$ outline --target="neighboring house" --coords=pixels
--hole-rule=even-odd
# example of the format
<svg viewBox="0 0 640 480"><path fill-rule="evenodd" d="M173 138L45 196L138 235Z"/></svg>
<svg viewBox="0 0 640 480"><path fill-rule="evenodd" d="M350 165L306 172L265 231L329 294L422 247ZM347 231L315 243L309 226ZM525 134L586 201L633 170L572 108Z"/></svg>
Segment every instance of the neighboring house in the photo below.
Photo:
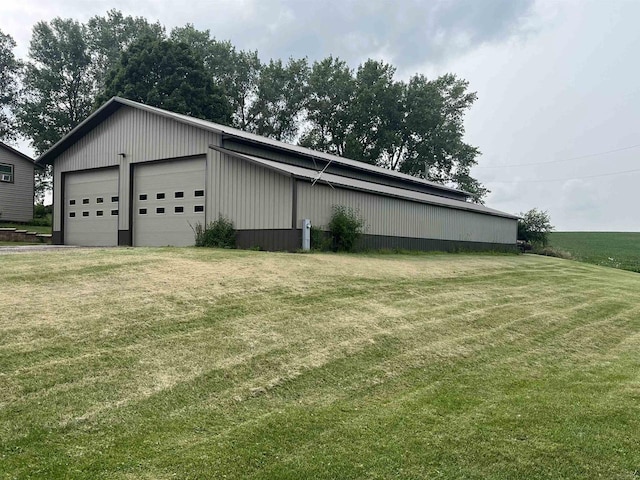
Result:
<svg viewBox="0 0 640 480"><path fill-rule="evenodd" d="M34 161L29 157L0 141L0 221L21 222L27 222L33 219L34 191Z"/></svg>
<svg viewBox="0 0 640 480"><path fill-rule="evenodd" d="M370 248L394 248L431 250L482 249L516 250L517 217L469 202L467 193L394 171L280 142L221 125L114 97L59 141L36 161L40 165L52 164L54 172L54 216L53 239L56 244L157 246L158 245L194 245L193 225L209 223L222 214L234 221L239 247L257 246L270 250L295 250L300 248L303 218L321 228L327 225L334 205L344 205L358 210L367 225L363 243Z"/></svg>

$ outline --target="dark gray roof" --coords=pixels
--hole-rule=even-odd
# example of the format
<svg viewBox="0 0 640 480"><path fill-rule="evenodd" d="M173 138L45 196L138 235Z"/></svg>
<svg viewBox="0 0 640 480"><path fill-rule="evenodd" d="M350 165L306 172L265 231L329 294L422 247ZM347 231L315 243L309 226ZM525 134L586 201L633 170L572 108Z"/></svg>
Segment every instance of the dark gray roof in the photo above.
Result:
<svg viewBox="0 0 640 480"><path fill-rule="evenodd" d="M321 183L392 197L451 208L465 210L488 215L505 217L511 219L516 219L519 217L496 210L477 204L404 189L365 181L333 174L323 173L313 170L262 158L251 155L238 153L233 151L211 145L210 148L226 154L296 178Z"/></svg>
<svg viewBox="0 0 640 480"><path fill-rule="evenodd" d="M216 133L279 150L293 153L332 162L337 165L343 165L351 168L370 172L385 177L394 177L409 183L426 185L439 190L471 195L467 192L399 172L330 154L313 150L303 147L289 144L240 130L231 127L146 105L119 97L113 97L61 139L52 147L35 161L41 165L51 163L72 144L123 105L149 112Z"/></svg>
<svg viewBox="0 0 640 480"><path fill-rule="evenodd" d="M24 160L25 160L31 164L34 164L34 160L30 157L23 153L8 145L3 142L0 141L0 148L3 148L9 151Z"/></svg>

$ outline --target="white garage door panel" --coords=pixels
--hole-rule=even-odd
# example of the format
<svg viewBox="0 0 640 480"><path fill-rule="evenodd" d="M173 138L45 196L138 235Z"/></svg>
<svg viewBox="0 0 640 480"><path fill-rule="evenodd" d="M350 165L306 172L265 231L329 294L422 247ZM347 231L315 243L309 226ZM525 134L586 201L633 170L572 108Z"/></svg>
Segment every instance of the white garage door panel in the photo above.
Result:
<svg viewBox="0 0 640 480"><path fill-rule="evenodd" d="M205 174L206 162L204 158L135 165L134 173L134 246L189 246L195 243L193 227L199 222L205 224Z"/></svg>
<svg viewBox="0 0 640 480"><path fill-rule="evenodd" d="M71 245L94 246L117 246L118 224L118 180L119 176L118 169L92 171L69 173L65 176L65 206L64 210L65 220L65 243Z"/></svg>

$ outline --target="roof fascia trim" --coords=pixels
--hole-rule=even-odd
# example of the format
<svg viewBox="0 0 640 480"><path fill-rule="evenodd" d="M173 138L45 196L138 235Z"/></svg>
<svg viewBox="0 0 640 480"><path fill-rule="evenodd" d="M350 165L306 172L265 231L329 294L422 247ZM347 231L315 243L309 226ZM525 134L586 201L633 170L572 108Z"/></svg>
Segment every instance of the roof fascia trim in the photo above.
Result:
<svg viewBox="0 0 640 480"><path fill-rule="evenodd" d="M40 166L50 164L62 153L66 150L66 148L56 155L57 150L61 149L70 138L74 136L97 117L100 115L113 104L117 103L122 104L120 97L113 97L76 126L45 152L36 159L35 163ZM118 109L118 106L114 111Z"/></svg>

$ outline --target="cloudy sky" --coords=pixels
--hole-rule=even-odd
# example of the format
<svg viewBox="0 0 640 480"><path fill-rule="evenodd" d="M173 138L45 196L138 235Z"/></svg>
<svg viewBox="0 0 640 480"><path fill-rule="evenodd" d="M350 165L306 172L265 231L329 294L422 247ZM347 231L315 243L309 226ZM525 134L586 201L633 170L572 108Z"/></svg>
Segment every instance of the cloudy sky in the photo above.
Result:
<svg viewBox="0 0 640 480"><path fill-rule="evenodd" d="M492 190L486 204L513 214L536 207L548 211L557 230L640 231L640 217L634 192L640 182L640 68L637 60L640 49L640 1L634 0L394 0L247 0L174 2L167 0L57 0L4 1L0 7L0 30L12 35L18 43L17 55L26 57L32 24L58 16L83 20L112 8L160 22L169 28L189 22L243 49L257 49L263 59L307 56L312 61L332 54L346 60L354 67L367 58L381 59L398 66L397 78L406 79L417 72L433 77L450 71L468 80L479 98L466 119L467 141L479 147L483 154L473 174Z"/></svg>

